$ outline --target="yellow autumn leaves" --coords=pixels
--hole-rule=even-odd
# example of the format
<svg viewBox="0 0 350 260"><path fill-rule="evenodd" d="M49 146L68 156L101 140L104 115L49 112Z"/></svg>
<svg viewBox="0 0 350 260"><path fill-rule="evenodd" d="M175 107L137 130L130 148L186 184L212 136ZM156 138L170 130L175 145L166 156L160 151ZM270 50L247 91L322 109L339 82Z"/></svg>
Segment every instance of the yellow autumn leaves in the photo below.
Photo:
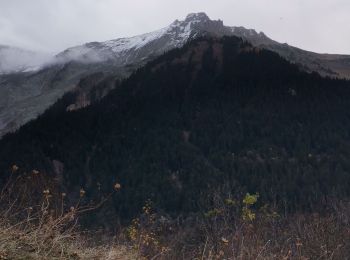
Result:
<svg viewBox="0 0 350 260"><path fill-rule="evenodd" d="M244 205L242 209L242 216L243 220L247 221L251 221L255 220L256 216L256 215L251 208L251 206L252 206L257 202L259 195L258 193L254 194L247 193L243 199L243 205Z"/></svg>

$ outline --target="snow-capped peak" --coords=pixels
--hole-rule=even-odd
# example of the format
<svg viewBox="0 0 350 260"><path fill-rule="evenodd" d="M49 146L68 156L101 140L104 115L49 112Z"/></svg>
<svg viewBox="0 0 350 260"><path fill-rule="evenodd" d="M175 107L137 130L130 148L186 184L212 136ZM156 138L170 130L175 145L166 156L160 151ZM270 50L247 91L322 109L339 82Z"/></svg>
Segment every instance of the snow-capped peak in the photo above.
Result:
<svg viewBox="0 0 350 260"><path fill-rule="evenodd" d="M135 58L142 58L146 59L148 56L160 54L172 48L180 47L184 44L199 31L201 27L211 22L216 22L210 20L208 16L204 13L193 13L188 15L185 19L181 21L177 20L168 26L159 30L152 32L128 38L121 38L104 42L95 42L84 44L85 45L70 48L63 52L57 55L58 60L62 62L72 61L72 60L85 63L108 61L111 61L122 64L134 62Z"/></svg>
<svg viewBox="0 0 350 260"><path fill-rule="evenodd" d="M263 39L253 30L248 30L242 27L237 27L233 28L224 26L222 20L211 20L204 12L192 13L186 16L185 20L176 20L168 26L159 30L152 32L128 38L122 38L111 40L104 42L92 42L79 46L70 48L63 52L57 55L57 60L62 63L73 61L84 63L98 63L107 62L112 63L117 66L123 66L127 64L138 64L151 58L159 55L171 49L183 46L188 40L204 33L208 33L219 36L228 35L235 35L253 40L254 41Z"/></svg>

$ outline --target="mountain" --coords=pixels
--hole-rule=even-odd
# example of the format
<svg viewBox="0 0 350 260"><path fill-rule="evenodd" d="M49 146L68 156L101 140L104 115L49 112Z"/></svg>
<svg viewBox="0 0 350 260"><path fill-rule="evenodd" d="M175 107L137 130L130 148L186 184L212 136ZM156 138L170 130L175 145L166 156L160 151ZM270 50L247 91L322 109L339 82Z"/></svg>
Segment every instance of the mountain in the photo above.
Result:
<svg viewBox="0 0 350 260"><path fill-rule="evenodd" d="M129 38L124 38L102 42L93 42L70 48L58 54L43 68L38 71L34 71L28 68L19 70L25 72L8 73L0 76L0 137L6 133L14 131L27 122L35 118L41 114L67 92L74 92L78 93L75 100L67 106L67 110L75 110L87 106L106 95L114 86L115 80L128 77L131 73L151 60L172 49L181 47L190 40L205 35L209 35L218 37L225 36L238 36L250 42L255 46L272 50L309 72L315 71L325 76L350 78L350 57L343 55L325 55L308 52L285 44L281 44L270 39L263 33L258 33L254 30L241 27L233 27L225 26L221 20L213 21L204 13L189 14L182 22L177 20L167 27L157 31ZM89 82L86 78L94 80ZM11 64L12 61L5 64Z"/></svg>
<svg viewBox="0 0 350 260"><path fill-rule="evenodd" d="M126 39L119 39L102 43L89 43L82 46L74 47L56 55L55 60L48 66L38 72L18 73L0 76L1 93L0 98L0 136L15 129L44 112L49 107L55 103L65 93L71 91L79 91L80 95L67 109L79 108L91 103L89 96L90 90L93 86L86 87L79 84L80 80L90 75L100 75L100 80L104 82L109 79L122 78L129 76L132 71L143 65L148 61L158 56L171 49L182 46L185 42L196 34L193 28L206 22L190 15L182 22L176 21L170 26L159 31L139 36ZM107 83L107 89L99 91L105 94L113 85ZM82 104L79 100L85 100Z"/></svg>
<svg viewBox="0 0 350 260"><path fill-rule="evenodd" d="M157 58L135 72L127 79L121 82L115 82L115 88L101 100L85 108L69 112L65 108L76 98L74 93L68 93L36 120L25 125L18 132L5 136L0 142L0 172L6 174L10 165L15 164L25 171L36 169L45 175L53 176L68 194L83 188L92 198L97 184L107 191L113 183L120 182L123 188L113 199L114 210L122 217L134 217L147 199L151 199L158 207L169 213L191 212L200 209L202 201L211 201L211 194L222 191L248 192L259 192L261 200L280 206L287 210L316 207L321 200L331 196L340 197L349 195L348 186L350 182L349 167L350 144L349 140L350 118L350 82L344 80L324 78L315 73L310 74L271 51L256 47L235 37L215 37L203 36Z"/></svg>

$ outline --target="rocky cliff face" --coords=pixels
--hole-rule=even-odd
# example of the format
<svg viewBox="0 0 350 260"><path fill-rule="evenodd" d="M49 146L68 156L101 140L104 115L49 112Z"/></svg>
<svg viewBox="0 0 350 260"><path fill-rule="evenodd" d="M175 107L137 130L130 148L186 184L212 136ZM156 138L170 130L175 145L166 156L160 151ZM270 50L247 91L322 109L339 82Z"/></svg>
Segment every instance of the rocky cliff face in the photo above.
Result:
<svg viewBox="0 0 350 260"><path fill-rule="evenodd" d="M7 73L0 75L0 137L6 133L13 131L30 120L34 119L57 101L64 93L76 90L79 94L75 103L71 104L67 110L75 110L88 105L93 101L90 91L94 91L94 100L105 95L115 85L105 82L109 79L120 79L128 77L133 71L151 60L172 49L180 47L190 40L202 35L209 34L219 37L232 35L240 37L250 42L254 45L272 50L308 71L316 71L325 76L350 78L350 56L340 55L325 55L308 52L285 44L280 44L267 37L264 33L242 27L235 27L225 26L221 20L213 21L204 13L189 14L183 21L176 20L168 26L157 31L129 38L124 38L101 42L93 42L70 48L56 55L45 68L15 70L15 73ZM98 81L80 80L98 73L104 73Z"/></svg>

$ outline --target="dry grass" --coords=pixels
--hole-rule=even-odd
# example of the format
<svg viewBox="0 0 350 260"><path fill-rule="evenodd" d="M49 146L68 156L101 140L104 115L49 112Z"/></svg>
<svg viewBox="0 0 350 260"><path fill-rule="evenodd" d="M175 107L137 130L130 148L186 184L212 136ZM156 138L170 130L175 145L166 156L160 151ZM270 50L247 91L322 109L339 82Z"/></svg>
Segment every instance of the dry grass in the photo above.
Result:
<svg viewBox="0 0 350 260"><path fill-rule="evenodd" d="M54 219L49 216L30 217L24 221L12 222L2 216L0 219L0 259L136 259L136 255L131 247L112 241L101 245L97 244L96 241L91 241L94 237L94 233L86 233L78 232L76 226L76 222L72 212L65 215Z"/></svg>
<svg viewBox="0 0 350 260"><path fill-rule="evenodd" d="M49 236L42 234L38 235L35 229L30 232L15 228L10 228L6 227L6 231L0 232L0 259L124 259L136 259L136 255L128 246L113 244L102 246L91 246L86 243L87 238L82 236L71 234L57 234L54 236Z"/></svg>
<svg viewBox="0 0 350 260"><path fill-rule="evenodd" d="M350 259L350 204L342 202L331 202L332 207L327 209L324 214L312 213L297 213L286 216L280 216L268 206L259 207L248 201L248 205L241 200L226 200L215 202L214 208L202 215L196 215L185 220L173 220L167 219L146 207L146 212L127 230L132 233L131 239L134 243L134 247L137 252L148 259L211 259L240 259L245 260L268 259L281 260L296 259L300 260L313 259L337 259L341 260Z"/></svg>
<svg viewBox="0 0 350 260"><path fill-rule="evenodd" d="M85 190L81 189L78 193L78 198L68 201L67 194L59 189L56 184L34 169L31 173L20 173L19 168L13 165L11 175L8 180L3 186L0 193L0 260L7 259L136 259L136 255L131 247L126 244L122 244L110 238L108 242L100 243L99 242L95 232L83 232L79 225L79 217L83 214L87 214L103 205L111 196L115 192L121 188L119 184L115 184L111 192L99 201L93 204L84 203Z"/></svg>
<svg viewBox="0 0 350 260"><path fill-rule="evenodd" d="M311 259L350 259L350 203L342 201L330 201L322 213L299 213L281 216L271 207L260 204L256 195L234 195L213 194L210 208L205 210L202 214L173 219L156 211L149 200L143 208L143 213L117 234L109 236L103 232L83 231L79 225L80 214L86 214L102 205L109 196L104 196L103 200L94 205L82 203L86 192L82 190L76 192L78 199L67 202L66 194L59 191L54 184L44 178L36 171L16 175L19 169L14 168L10 180L4 184L0 196L0 259L171 259L240 259L244 260L271 259ZM114 189L119 190L122 186L115 184Z"/></svg>

